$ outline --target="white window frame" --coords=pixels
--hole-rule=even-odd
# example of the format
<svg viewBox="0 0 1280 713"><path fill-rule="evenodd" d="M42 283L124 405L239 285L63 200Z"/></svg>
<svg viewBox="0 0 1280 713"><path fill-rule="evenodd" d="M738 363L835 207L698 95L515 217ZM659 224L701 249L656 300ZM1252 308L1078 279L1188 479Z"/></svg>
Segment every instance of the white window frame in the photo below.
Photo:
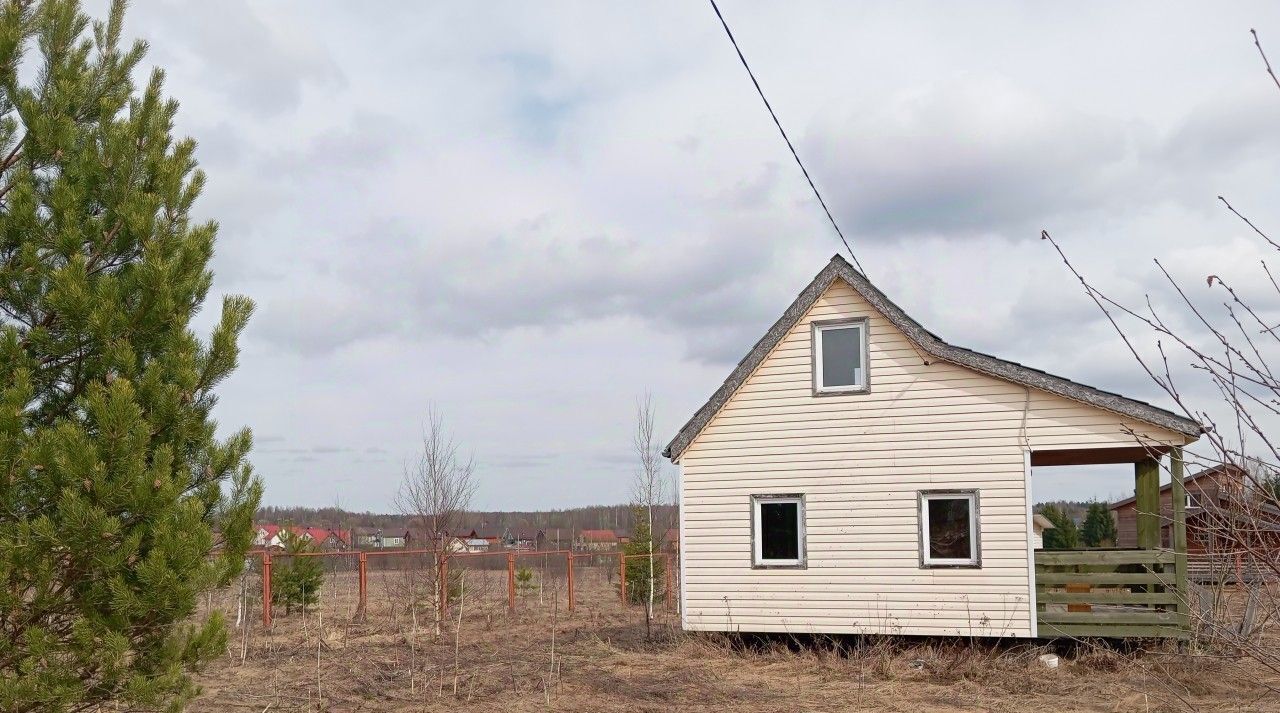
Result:
<svg viewBox="0 0 1280 713"><path fill-rule="evenodd" d="M930 490L918 492L919 535L920 539L920 567L925 568L981 568L980 517L978 490ZM954 500L966 498L969 502L970 512L969 523L970 531L971 555L967 558L937 558L930 555L929 545L930 539L930 527L928 511L928 503L932 500Z"/></svg>
<svg viewBox="0 0 1280 713"><path fill-rule="evenodd" d="M869 391L869 339L868 320L865 318L813 321L811 342L813 357L813 390L815 395L861 393ZM838 329L858 329L861 349L861 366L856 374L859 378L857 384L827 386L822 383L823 373L822 336L825 331Z"/></svg>
<svg viewBox="0 0 1280 713"><path fill-rule="evenodd" d="M752 567L757 569L780 568L802 569L806 567L806 555L805 500L803 494L758 494L751 497ZM762 554L763 539L761 529L762 525L761 506L765 503L797 503L797 519L798 557L794 559L765 559Z"/></svg>

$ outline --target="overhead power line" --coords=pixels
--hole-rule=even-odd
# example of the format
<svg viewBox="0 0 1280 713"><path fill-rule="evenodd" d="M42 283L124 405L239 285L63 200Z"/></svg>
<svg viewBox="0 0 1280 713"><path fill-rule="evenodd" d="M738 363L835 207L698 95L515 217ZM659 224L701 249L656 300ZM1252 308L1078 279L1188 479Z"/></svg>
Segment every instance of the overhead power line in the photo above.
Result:
<svg viewBox="0 0 1280 713"><path fill-rule="evenodd" d="M715 0L708 0L721 23L742 64L797 164L802 172L814 194L858 270L865 276L866 272L860 264L849 243L820 193L779 120L777 115L763 91Z"/></svg>

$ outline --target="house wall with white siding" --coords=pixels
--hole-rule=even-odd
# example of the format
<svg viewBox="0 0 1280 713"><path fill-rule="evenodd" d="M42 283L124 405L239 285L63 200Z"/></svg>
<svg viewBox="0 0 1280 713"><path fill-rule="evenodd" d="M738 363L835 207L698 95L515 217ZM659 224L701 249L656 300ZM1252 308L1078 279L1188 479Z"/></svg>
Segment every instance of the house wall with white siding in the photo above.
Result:
<svg viewBox="0 0 1280 713"><path fill-rule="evenodd" d="M1032 636L1029 604L1032 591L1027 450L1134 446L1132 431L1154 440L1183 443L1182 436L1093 407L946 363L926 364L911 342L848 285L838 278L680 455L684 624L690 630L1009 636ZM917 492L926 489L978 489L981 569L921 569L919 558ZM854 317L869 318L869 393L813 396L810 321ZM804 493L807 565L804 569L752 569L750 495Z"/></svg>

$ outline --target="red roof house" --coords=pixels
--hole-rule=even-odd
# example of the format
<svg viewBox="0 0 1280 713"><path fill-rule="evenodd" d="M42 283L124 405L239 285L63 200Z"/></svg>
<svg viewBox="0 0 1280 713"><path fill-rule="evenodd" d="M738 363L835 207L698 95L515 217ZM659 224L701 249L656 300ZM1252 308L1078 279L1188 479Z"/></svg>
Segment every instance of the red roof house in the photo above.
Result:
<svg viewBox="0 0 1280 713"><path fill-rule="evenodd" d="M602 529L583 529L575 539L574 548L579 550L592 551L609 551L615 549L619 543L619 538L612 530Z"/></svg>

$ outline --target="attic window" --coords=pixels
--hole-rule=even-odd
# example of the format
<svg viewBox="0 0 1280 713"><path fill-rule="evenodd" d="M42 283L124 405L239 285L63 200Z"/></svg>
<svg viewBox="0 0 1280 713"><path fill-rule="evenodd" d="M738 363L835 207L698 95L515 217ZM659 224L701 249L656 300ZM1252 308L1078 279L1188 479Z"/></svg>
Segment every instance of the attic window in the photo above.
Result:
<svg viewBox="0 0 1280 713"><path fill-rule="evenodd" d="M804 504L803 495L752 495L752 532L753 566L759 568L781 567L800 568L805 567Z"/></svg>
<svg viewBox="0 0 1280 713"><path fill-rule="evenodd" d="M979 531L978 526L978 497L976 491L923 491L919 494L921 561L921 567L980 567Z"/></svg>
<svg viewBox="0 0 1280 713"><path fill-rule="evenodd" d="M861 318L854 320L842 320L834 322L814 322L812 337L814 366L814 390L816 394L848 393L867 390L867 319Z"/></svg>

